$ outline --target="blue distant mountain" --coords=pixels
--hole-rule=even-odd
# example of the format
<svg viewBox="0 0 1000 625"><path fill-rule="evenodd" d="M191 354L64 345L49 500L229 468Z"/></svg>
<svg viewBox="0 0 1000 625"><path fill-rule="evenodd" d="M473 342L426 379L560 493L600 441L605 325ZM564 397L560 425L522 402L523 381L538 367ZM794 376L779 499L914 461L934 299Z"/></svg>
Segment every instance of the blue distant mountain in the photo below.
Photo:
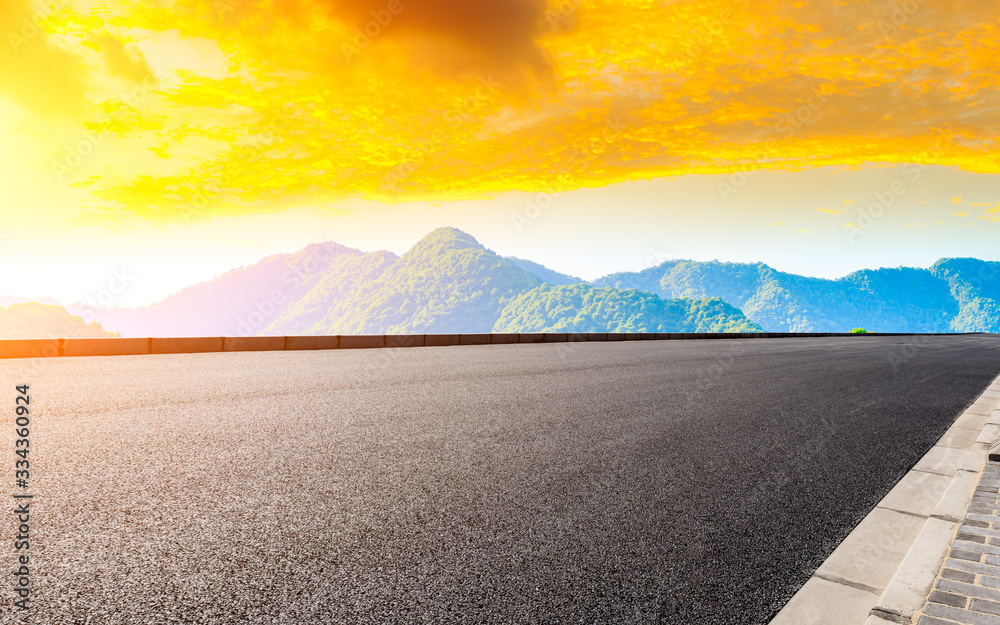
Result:
<svg viewBox="0 0 1000 625"><path fill-rule="evenodd" d="M632 288L654 293L663 298L688 297L692 298L713 297L720 298L740 309L752 321L773 332L846 332L858 326L876 332L1000 332L1000 263L969 258L942 259L928 269L904 268L861 270L835 280L806 277L778 271L764 264L748 264L673 260L640 272L617 273L595 280L594 285L621 289Z"/></svg>
<svg viewBox="0 0 1000 625"><path fill-rule="evenodd" d="M530 261L499 256L459 229L441 228L430 233L401 256L385 251L366 253L333 243L311 245L293 254L278 254L183 290L149 307L98 311L96 317L103 327L126 336L237 335L529 332L537 331L668 332L847 332L859 326L874 332L1000 332L1000 263L967 258L943 259L928 269L904 268L861 270L836 280L800 276L757 264L673 260L643 271L610 274L589 284Z"/></svg>

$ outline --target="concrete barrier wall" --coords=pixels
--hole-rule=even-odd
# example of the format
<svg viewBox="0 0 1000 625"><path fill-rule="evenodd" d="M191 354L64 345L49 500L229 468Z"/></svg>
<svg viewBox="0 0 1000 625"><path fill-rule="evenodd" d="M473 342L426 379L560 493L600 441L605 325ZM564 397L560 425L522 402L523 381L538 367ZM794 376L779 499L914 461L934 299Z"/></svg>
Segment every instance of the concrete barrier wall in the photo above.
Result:
<svg viewBox="0 0 1000 625"><path fill-rule="evenodd" d="M911 334L895 333L845 334L829 333L621 333L526 333L522 334L455 334L367 335L268 337L110 338L52 339L0 339L0 359L19 358L40 358L66 356L99 356L257 351L360 349L367 348L394 348L529 343L598 342L657 340L799 338L886 336L916 336ZM942 333L935 336L953 336L961 333Z"/></svg>
<svg viewBox="0 0 1000 625"><path fill-rule="evenodd" d="M342 349L354 349L377 348L385 347L385 335L340 335L339 347Z"/></svg>
<svg viewBox="0 0 1000 625"><path fill-rule="evenodd" d="M224 337L195 337L191 338L151 338L150 351L153 354L171 354L216 352L223 351Z"/></svg>
<svg viewBox="0 0 1000 625"><path fill-rule="evenodd" d="M61 341L63 356L101 356L149 354L151 339L147 338L87 338L85 339L65 339Z"/></svg>
<svg viewBox="0 0 1000 625"><path fill-rule="evenodd" d="M286 349L291 350L322 350L335 349L339 348L339 336L296 336L294 337L289 337L286 345Z"/></svg>
<svg viewBox="0 0 1000 625"><path fill-rule="evenodd" d="M455 334L428 334L425 338L425 346L432 346L436 347L447 346L455 346L460 344L460 339L461 335Z"/></svg>
<svg viewBox="0 0 1000 625"><path fill-rule="evenodd" d="M426 335L420 334L418 335L387 335L385 338L385 347L421 347L426 345Z"/></svg>
<svg viewBox="0 0 1000 625"><path fill-rule="evenodd" d="M60 339L16 339L14 340L4 340L0 341L0 358L26 358L53 357L61 355L61 343Z"/></svg>
<svg viewBox="0 0 1000 625"><path fill-rule="evenodd" d="M286 337L267 337L225 337L223 341L223 351L231 352L242 351L280 351L285 349Z"/></svg>
<svg viewBox="0 0 1000 625"><path fill-rule="evenodd" d="M459 345L486 345L492 342L490 334L461 334L459 340Z"/></svg>

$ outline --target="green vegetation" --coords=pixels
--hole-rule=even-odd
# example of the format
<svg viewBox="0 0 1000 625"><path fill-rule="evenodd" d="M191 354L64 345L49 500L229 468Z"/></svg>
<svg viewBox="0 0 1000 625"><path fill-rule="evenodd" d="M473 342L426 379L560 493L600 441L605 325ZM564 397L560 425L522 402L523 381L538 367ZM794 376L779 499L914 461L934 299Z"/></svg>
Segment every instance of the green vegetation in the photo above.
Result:
<svg viewBox="0 0 1000 625"><path fill-rule="evenodd" d="M855 334L868 334L867 330L863 328L855 328L850 331L850 333Z"/></svg>
<svg viewBox="0 0 1000 625"><path fill-rule="evenodd" d="M495 324L503 307L519 294L540 285L542 280L486 249L468 234L452 228L441 228L426 236L398 260L389 264L375 279L362 283L341 301L327 301L328 316L306 330L311 334L378 334L488 332Z"/></svg>
<svg viewBox="0 0 1000 625"><path fill-rule="evenodd" d="M182 291L150 307L99 311L98 321L128 336L229 335L262 334L473 333L496 331L699 331L849 332L855 328L870 328L872 332L1000 332L1000 263L966 259L943 259L928 270L907 268L864 270L833 281L780 272L766 265L673 260L640 272L611 274L589 285L530 261L500 257L460 230L442 227L429 234L401 257L389 252L364 253L332 243L312 245L294 254L276 255Z"/></svg>
<svg viewBox="0 0 1000 625"><path fill-rule="evenodd" d="M492 332L623 332L761 332L761 328L751 322L738 310L719 299L682 299L664 300L653 294L632 289L624 290L594 287L586 284L561 286L541 286L520 295L505 307Z"/></svg>
<svg viewBox="0 0 1000 625"><path fill-rule="evenodd" d="M108 332L97 322L86 323L83 318L71 315L63 306L32 303L18 303L5 307L0 307L0 338L6 339L23 338L95 338L120 336L115 332Z"/></svg>
<svg viewBox="0 0 1000 625"><path fill-rule="evenodd" d="M834 280L807 277L779 272L766 265L710 262L670 261L642 272L613 274L595 281L595 285L648 290L664 298L683 297L718 297L741 309L748 318L772 332L846 332L859 324L876 332L939 332L1000 331L1000 264L970 259L939 261L931 270L908 268L865 270Z"/></svg>
<svg viewBox="0 0 1000 625"><path fill-rule="evenodd" d="M505 257L510 261L522 269L536 276L546 283L553 285L564 285L584 283L583 279L553 271L542 265L531 261L514 257Z"/></svg>
<svg viewBox="0 0 1000 625"><path fill-rule="evenodd" d="M951 293L958 305L958 313L950 323L950 329L957 332L1000 332L1000 262L991 262L970 258L956 258L938 261L929 271L948 285Z"/></svg>

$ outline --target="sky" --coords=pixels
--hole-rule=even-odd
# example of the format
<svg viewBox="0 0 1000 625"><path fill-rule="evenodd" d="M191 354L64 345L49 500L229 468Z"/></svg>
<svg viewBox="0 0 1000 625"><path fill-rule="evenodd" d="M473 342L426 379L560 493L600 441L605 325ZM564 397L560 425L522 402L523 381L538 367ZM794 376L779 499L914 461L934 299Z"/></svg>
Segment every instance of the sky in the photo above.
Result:
<svg viewBox="0 0 1000 625"><path fill-rule="evenodd" d="M84 301L128 276L109 304L139 306L262 257L327 239L369 251L387 248L400 254L436 226L460 227L500 254L525 257L586 279L679 258L767 263L784 271L834 278L867 266L928 266L942 256L973 256L995 260L1000 223L1000 154L996 147L1000 99L1000 0L853 0L114 0L4 0L0 5L0 198L0 294Z"/></svg>

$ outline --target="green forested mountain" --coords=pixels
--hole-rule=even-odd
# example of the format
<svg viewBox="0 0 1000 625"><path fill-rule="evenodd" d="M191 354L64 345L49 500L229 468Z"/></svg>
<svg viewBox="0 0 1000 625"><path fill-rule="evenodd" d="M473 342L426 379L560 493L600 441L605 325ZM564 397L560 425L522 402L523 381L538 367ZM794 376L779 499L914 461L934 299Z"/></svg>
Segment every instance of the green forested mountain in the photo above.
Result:
<svg viewBox="0 0 1000 625"><path fill-rule="evenodd" d="M589 331L622 331L626 328L662 328L669 332L698 327L706 331L740 330L752 327L738 311L720 301L665 302L652 294L634 292L618 296L613 289L593 289L583 284L550 293L536 290L578 280L528 261L504 258L483 247L471 236L453 228L441 228L427 235L401 257L389 252L366 253L334 244L312 245L294 254L276 255L181 291L160 302L144 308L100 311L97 319L126 336L360 334L403 333L480 333L502 326L505 331L521 331L517 319L543 296L573 300L574 289L595 291L586 296L585 314L590 315Z"/></svg>
<svg viewBox="0 0 1000 625"><path fill-rule="evenodd" d="M1000 332L1000 263L984 261L972 258L941 259L929 270L933 275L948 284L950 292L958 307L958 314L950 324L953 329L964 332Z"/></svg>
<svg viewBox="0 0 1000 625"><path fill-rule="evenodd" d="M542 284L539 278L485 248L468 234L452 228L441 228L429 234L373 280L364 283L345 299L329 303L331 314L305 331L309 334L347 334L484 332L493 327L503 307L516 295ZM286 326L276 325L267 331L285 335Z"/></svg>
<svg viewBox="0 0 1000 625"><path fill-rule="evenodd" d="M719 299L677 299L665 300L653 294L632 289L622 290L606 287L602 288L584 284L559 286L543 285L520 295L505 307L492 331L501 332L760 332L761 328L748 320L739 310Z"/></svg>
<svg viewBox="0 0 1000 625"><path fill-rule="evenodd" d="M1000 332L1000 263L968 259L943 259L929 269L897 268L858 271L834 281L780 272L766 265L674 260L640 272L612 274L588 284L528 260L501 257L462 231L443 227L427 235L401 257L386 251L367 253L332 243L314 244L292 254L279 254L188 288L146 308L98 310L96 317L104 326L125 336L359 334L566 330L571 331L741 331L846 332L859 326L874 332Z"/></svg>
<svg viewBox="0 0 1000 625"><path fill-rule="evenodd" d="M939 262L929 270L908 268L862 270L836 280L805 277L778 271L766 265L675 260L641 272L612 274L593 282L600 286L643 289L664 297L718 297L741 309L747 317L769 331L845 332L859 326L875 332L939 332L1000 331L997 303L1000 298L1000 264L970 259L952 259Z"/></svg>
<svg viewBox="0 0 1000 625"><path fill-rule="evenodd" d="M400 258L391 252L381 251L372 253L340 257L310 284L302 297L289 305L260 333L274 335L298 335L322 333L314 328L328 328L353 312L357 304L357 294L365 287L376 280Z"/></svg>
<svg viewBox="0 0 1000 625"><path fill-rule="evenodd" d="M526 271L535 275L550 285L564 285L584 283L583 279L554 271L538 263L528 260L512 257L505 258Z"/></svg>
<svg viewBox="0 0 1000 625"><path fill-rule="evenodd" d="M28 303L15 303L5 307L0 307L0 339L29 338L96 338L120 336L115 332L106 331L98 322L87 323L82 317L72 315L62 306L32 302Z"/></svg>

